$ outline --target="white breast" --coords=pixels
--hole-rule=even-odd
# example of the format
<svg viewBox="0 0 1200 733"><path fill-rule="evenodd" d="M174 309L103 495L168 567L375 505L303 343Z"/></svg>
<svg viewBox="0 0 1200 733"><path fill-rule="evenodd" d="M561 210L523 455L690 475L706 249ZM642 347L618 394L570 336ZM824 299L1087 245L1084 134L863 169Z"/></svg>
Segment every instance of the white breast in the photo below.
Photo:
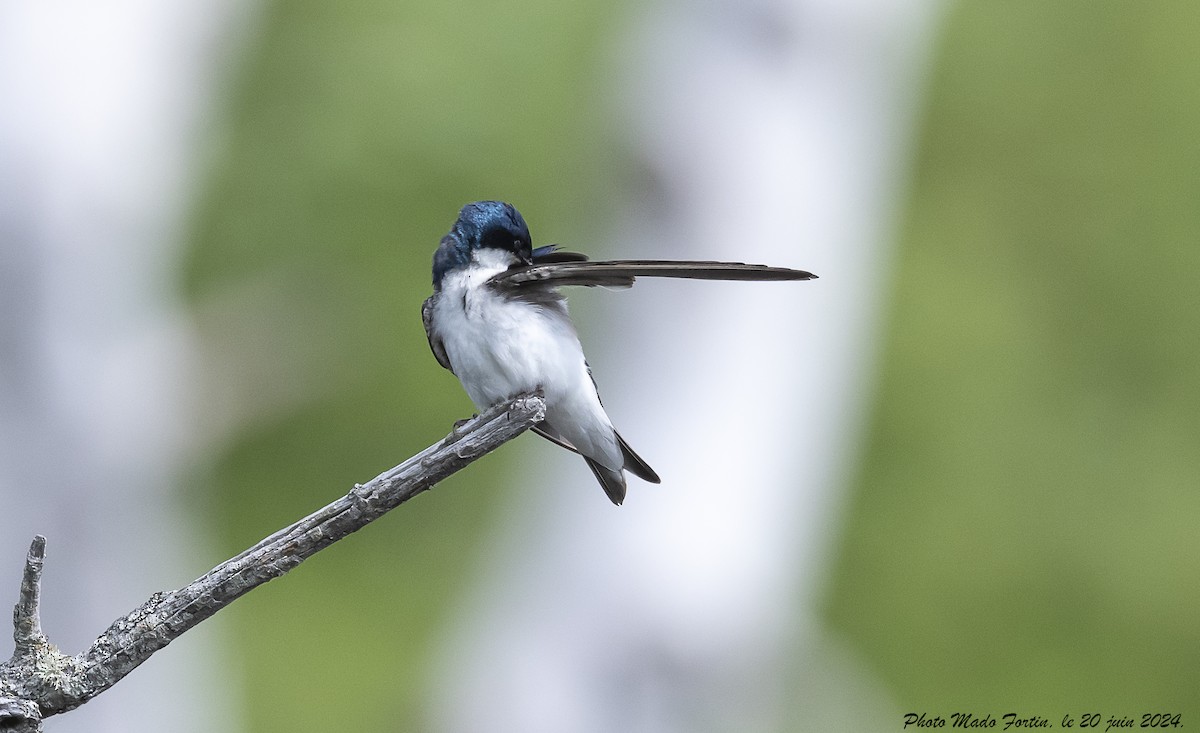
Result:
<svg viewBox="0 0 1200 733"><path fill-rule="evenodd" d="M523 392L543 388L547 402L547 422L585 454L618 468L621 464L611 424L599 403L574 326L562 313L527 301L505 298L484 285L486 280L507 266L475 264L444 276L432 317L436 334L442 341L446 355L471 400L481 410Z"/></svg>
<svg viewBox="0 0 1200 733"><path fill-rule="evenodd" d="M577 383L581 372L586 375L582 350L570 321L559 314L532 303L502 297L483 283L503 268L472 265L457 272L446 274L435 306L434 321L450 361L472 400L482 409L521 392L540 387L546 390L548 400L552 399L550 391L561 391Z"/></svg>

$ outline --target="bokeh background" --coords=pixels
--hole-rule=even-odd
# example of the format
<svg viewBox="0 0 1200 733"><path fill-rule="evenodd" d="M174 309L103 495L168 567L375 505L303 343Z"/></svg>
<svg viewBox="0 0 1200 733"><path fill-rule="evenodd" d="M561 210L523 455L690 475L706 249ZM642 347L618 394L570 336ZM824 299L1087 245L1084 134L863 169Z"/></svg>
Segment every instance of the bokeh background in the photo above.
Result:
<svg viewBox="0 0 1200 733"><path fill-rule="evenodd" d="M1200 290L1193 281L1200 264L1200 7L1184 3L1019 3L852 3L868 28L870 13L918 14L905 73L899 73L888 205L879 207L877 275L861 365L861 412L846 443L807 611L860 680L839 704L880 710L866 725L896 731L905 712L1043 715L1181 713L1185 729L1200 713ZM560 241L600 256L638 256L606 240L628 200L656 190L655 173L626 138L622 108L639 8L602 2L298 2L221 10L192 48L211 71L203 84L184 76L163 87L190 99L172 220L146 253L188 344L154 394L181 403L170 443L178 460L158 473L188 538L168 570L142 575L137 552L108 561L124 590L81 604L82 628L60 644L72 651L154 590L176 586L438 439L473 407L429 355L417 312L429 289L428 256L465 201L493 197L517 202L541 242ZM174 653L195 655L224 725L251 731L430 730L447 640L515 497L528 494L528 464L548 455L525 437L227 609L220 618L159 654L110 693L150 689ZM19 498L61 478L87 433L31 451L25 444L39 399L68 415L71 398L21 390L49 380L31 365L43 350L78 366L79 374L55 377L86 396L92 356L85 341L65 357L31 331L48 296L21 285L35 263L79 252L42 250L26 223L36 194L13 107L0 101L7 128L0 332L5 377L3 494L14 529L3 545L0 593L14 592L26 536L70 513L63 535L100 517L92 550L102 556L129 514ZM830 38L803 26L778 28L765 1L745 10L761 39L819 53ZM806 713L807 697L783 690L796 709L761 730L831 729ZM146 399L146 382L121 379L102 407L107 416ZM154 720L158 730L185 730L208 703L181 703ZM807 259L810 243L793 241L786 263L819 271L819 288L838 289L838 278ZM110 503L123 468L100 474L82 505ZM568 487L590 511L610 512L584 471ZM60 721L95 731L103 697ZM34 78L45 69L10 53L6 80ZM671 13L717 15L726 5L664 3ZM73 598L47 567L47 605ZM67 562L73 546L48 531L52 562ZM792 422L806 421L803 401L776 405ZM746 258L734 231L725 258ZM101 244L82 264L104 268ZM638 730L688 730L675 721ZM124 144L139 158L136 129Z"/></svg>

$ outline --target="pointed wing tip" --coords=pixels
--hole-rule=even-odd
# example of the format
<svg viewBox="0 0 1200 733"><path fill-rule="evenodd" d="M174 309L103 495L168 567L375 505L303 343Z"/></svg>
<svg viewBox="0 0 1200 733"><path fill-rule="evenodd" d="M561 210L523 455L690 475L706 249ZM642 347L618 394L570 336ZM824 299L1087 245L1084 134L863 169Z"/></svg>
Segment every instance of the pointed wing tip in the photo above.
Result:
<svg viewBox="0 0 1200 733"><path fill-rule="evenodd" d="M616 506L622 506L626 495L626 486L622 485L619 490L611 490L607 484L602 484L609 499ZM651 471L650 475L646 476L639 474L635 474L645 482L656 485L661 484L661 480L659 476Z"/></svg>
<svg viewBox="0 0 1200 733"><path fill-rule="evenodd" d="M779 279L801 281L818 279L817 275L809 271L792 268L766 266L761 266L764 270L771 271L778 274Z"/></svg>

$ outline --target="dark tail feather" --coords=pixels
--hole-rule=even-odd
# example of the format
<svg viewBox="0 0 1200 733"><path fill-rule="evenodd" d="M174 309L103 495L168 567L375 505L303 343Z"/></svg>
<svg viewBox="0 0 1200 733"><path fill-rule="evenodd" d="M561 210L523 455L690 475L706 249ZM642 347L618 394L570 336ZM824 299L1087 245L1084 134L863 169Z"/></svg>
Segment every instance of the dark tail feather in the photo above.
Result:
<svg viewBox="0 0 1200 733"><path fill-rule="evenodd" d="M609 498L615 505L619 506L623 503L626 493L626 483L622 470L613 471L604 467L593 460L585 456L584 459Z"/></svg>
<svg viewBox="0 0 1200 733"><path fill-rule="evenodd" d="M650 483L659 484L661 480L654 470L639 456L632 450L619 433L616 433L616 437L623 456L624 468L634 475Z"/></svg>
<svg viewBox="0 0 1200 733"><path fill-rule="evenodd" d="M585 456L585 460L610 499L617 505L621 505L626 494L626 481L621 471L611 471ZM656 484L662 483L660 477L645 461L632 450L619 433L614 432L622 455L623 469L648 482ZM579 454L578 450L570 443L559 437L543 421L532 428L535 433L563 448Z"/></svg>

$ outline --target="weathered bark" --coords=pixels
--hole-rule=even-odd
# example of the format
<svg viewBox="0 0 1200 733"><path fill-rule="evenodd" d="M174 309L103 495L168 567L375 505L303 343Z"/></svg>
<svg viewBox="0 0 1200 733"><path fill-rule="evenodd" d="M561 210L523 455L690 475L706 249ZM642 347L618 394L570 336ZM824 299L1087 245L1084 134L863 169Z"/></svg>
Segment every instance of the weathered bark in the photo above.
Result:
<svg viewBox="0 0 1200 733"><path fill-rule="evenodd" d="M47 640L40 627L40 583L46 540L35 536L27 557L18 602L14 610L14 655L0 666L0 730L26 732L41 731L41 719L78 707L115 684L159 649L255 587L283 575L320 550L359 529L543 420L546 405L540 394L530 394L491 408L451 432L445 439L346 494L316 512L275 533L178 590L154 594L147 602L112 624L86 651L72 657L63 653Z"/></svg>

